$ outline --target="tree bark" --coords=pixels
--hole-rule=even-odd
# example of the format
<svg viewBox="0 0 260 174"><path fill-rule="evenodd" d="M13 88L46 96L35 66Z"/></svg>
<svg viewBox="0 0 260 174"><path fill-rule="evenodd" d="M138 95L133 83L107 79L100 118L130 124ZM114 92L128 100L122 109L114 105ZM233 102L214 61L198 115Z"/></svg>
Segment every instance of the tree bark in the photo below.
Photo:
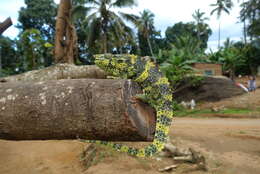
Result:
<svg viewBox="0 0 260 174"><path fill-rule="evenodd" d="M8 18L4 21L5 22L0 23L0 35L11 26L12 26L12 22L10 17Z"/></svg>
<svg viewBox="0 0 260 174"><path fill-rule="evenodd" d="M150 51L151 55L153 57L155 64L156 62L156 61L152 48L151 43L149 37L149 36L148 34L147 40Z"/></svg>
<svg viewBox="0 0 260 174"><path fill-rule="evenodd" d="M102 70L96 66L93 65L89 66L78 66L70 64L59 64L43 69L31 71L21 74L7 77L3 78L0 78L0 83L3 82L19 82L17 81L26 82L36 82L52 80L69 79L80 79L85 78L102 79L106 79L106 73Z"/></svg>
<svg viewBox="0 0 260 174"><path fill-rule="evenodd" d="M74 64L74 57L77 56L77 37L75 29L72 22L71 21L71 16L72 4L71 0L61 0L60 3L58 10L58 14L56 22L55 46L54 52L55 60L55 64L61 63L65 63Z"/></svg>
<svg viewBox="0 0 260 174"><path fill-rule="evenodd" d="M218 31L219 29L218 34L218 49L220 49L220 44L221 30L220 29L221 25L220 18L219 20L219 26Z"/></svg>
<svg viewBox="0 0 260 174"><path fill-rule="evenodd" d="M138 100L134 99L134 96L141 91L135 83L129 80L102 80L78 79L76 80L69 80L49 81L33 83L32 82L0 83L0 138L11 140L39 140L62 139L75 139L79 138L92 140L123 141L152 141L155 128L155 110Z"/></svg>

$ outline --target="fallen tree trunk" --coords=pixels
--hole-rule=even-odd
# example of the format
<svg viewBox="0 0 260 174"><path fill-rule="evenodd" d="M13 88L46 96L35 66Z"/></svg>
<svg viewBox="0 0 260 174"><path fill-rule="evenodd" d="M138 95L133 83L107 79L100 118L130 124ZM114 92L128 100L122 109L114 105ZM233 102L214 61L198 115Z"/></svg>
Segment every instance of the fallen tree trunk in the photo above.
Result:
<svg viewBox="0 0 260 174"><path fill-rule="evenodd" d="M0 78L0 82L19 82L17 81L26 82L36 82L52 80L69 79L79 79L83 78L104 79L106 78L106 73L102 70L96 66L93 65L89 66L78 66L70 64L58 64L43 69L31 71L21 74L7 77L3 78Z"/></svg>
<svg viewBox="0 0 260 174"><path fill-rule="evenodd" d="M0 83L0 138L11 140L39 140L62 139L77 139L75 138L116 141L152 141L155 127L155 114L154 109L143 103L133 98L140 90L136 84L129 80L109 80L79 79L77 80L66 80L38 82L36 83L30 82Z"/></svg>

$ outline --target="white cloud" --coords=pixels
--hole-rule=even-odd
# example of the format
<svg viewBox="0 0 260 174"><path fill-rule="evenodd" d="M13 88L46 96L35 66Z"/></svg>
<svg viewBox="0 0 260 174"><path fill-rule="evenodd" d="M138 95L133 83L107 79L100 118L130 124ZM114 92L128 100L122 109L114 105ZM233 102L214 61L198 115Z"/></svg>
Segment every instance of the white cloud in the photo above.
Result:
<svg viewBox="0 0 260 174"><path fill-rule="evenodd" d="M218 49L218 40L213 40L211 41L210 42L209 40L208 45L210 49L206 50L209 51L211 49L213 51L217 51ZM235 42L240 41L243 39L240 37L230 37L230 41L234 41ZM221 39L220 41L220 45L223 45L226 40L227 39Z"/></svg>

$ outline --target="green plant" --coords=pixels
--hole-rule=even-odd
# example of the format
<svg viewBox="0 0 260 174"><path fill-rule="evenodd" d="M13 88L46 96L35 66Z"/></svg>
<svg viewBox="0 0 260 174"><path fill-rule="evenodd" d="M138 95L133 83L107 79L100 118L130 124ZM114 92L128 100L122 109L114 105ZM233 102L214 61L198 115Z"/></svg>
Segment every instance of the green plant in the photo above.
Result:
<svg viewBox="0 0 260 174"><path fill-rule="evenodd" d="M117 11L116 9L127 7L132 7L136 5L135 0L109 0L111 1L103 0L87 0L83 2L85 3L80 3L74 8L73 13L74 16L78 16L80 12L81 13L88 15L82 23L87 33L87 43L89 51L93 52L104 53L112 52L113 48L118 47L122 48L122 47L133 39L132 34L133 36L132 29L126 25L123 19L123 13ZM85 7L86 3L88 6L87 8Z"/></svg>
<svg viewBox="0 0 260 174"><path fill-rule="evenodd" d="M161 69L165 74L170 81L174 90L178 90L177 89L182 81L184 79L193 75L194 70L191 65L197 61L195 60L190 60L185 56L187 56L185 51L183 50L179 50L174 47L173 47L171 51L168 51L164 52L164 56L162 52L159 53L162 54L158 56L159 58L159 60L165 60L164 63L161 64Z"/></svg>
<svg viewBox="0 0 260 174"><path fill-rule="evenodd" d="M26 70L31 70L40 68L44 67L45 60L45 56L49 49L51 49L52 45L50 43L46 43L43 39L39 30L35 29L30 29L24 31L21 36L21 47L23 52L24 66Z"/></svg>
<svg viewBox="0 0 260 174"><path fill-rule="evenodd" d="M173 101L172 104L174 111L183 111L185 108L176 101Z"/></svg>
<svg viewBox="0 0 260 174"><path fill-rule="evenodd" d="M258 113L259 113L259 111L258 109L252 110L253 109L239 108L230 108L226 109L219 111L216 112L209 109L201 109L189 110L185 109L181 110L177 110L175 113L175 116L179 117L192 116L199 117L197 116L202 116L206 114L214 114L235 115L240 115L249 114L253 112Z"/></svg>
<svg viewBox="0 0 260 174"><path fill-rule="evenodd" d="M211 6L216 7L211 11L211 15L214 15L212 14L217 13L217 17L219 21L219 31L218 44L218 48L220 48L220 28L221 24L220 21L220 17L223 11L227 13L228 14L230 14L230 11L229 11L233 6L232 0L217 0L215 4L211 4Z"/></svg>

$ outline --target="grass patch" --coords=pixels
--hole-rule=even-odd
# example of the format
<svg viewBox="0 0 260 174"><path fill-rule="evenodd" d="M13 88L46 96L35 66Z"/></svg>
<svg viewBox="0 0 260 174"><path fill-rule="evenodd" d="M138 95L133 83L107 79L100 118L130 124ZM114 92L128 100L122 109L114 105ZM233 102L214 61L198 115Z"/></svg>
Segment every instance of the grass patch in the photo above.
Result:
<svg viewBox="0 0 260 174"><path fill-rule="evenodd" d="M221 111L217 113L224 114L248 114L253 112L253 110L249 109L243 109L235 108L233 109L226 109L222 111Z"/></svg>
<svg viewBox="0 0 260 174"><path fill-rule="evenodd" d="M215 112L209 109L203 109L187 110L183 110L175 111L174 114L177 117L197 117L209 114L216 114L233 115L247 115L253 113L260 114L260 110L259 108L255 110L242 108L228 108L230 109L226 109L216 112Z"/></svg>
<svg viewBox="0 0 260 174"><path fill-rule="evenodd" d="M212 113L212 111L208 109L199 110L195 109L196 110L185 110L175 111L174 114L175 116L180 117L191 116L195 116L204 114L208 114Z"/></svg>
<svg viewBox="0 0 260 174"><path fill-rule="evenodd" d="M80 160L84 167L87 169L92 166L96 165L101 162L108 158L118 158L118 157L120 154L116 151L109 147L101 145L94 144L90 144L85 150L84 149L80 155Z"/></svg>

